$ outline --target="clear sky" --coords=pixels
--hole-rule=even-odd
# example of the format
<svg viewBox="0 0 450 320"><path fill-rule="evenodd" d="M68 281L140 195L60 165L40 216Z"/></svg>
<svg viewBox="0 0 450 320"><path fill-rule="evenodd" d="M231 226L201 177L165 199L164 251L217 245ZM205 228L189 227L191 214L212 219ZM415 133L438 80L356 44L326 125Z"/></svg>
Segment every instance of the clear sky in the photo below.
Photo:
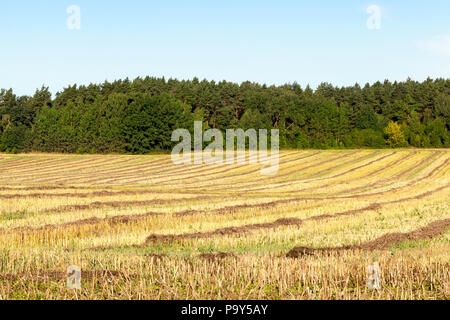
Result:
<svg viewBox="0 0 450 320"><path fill-rule="evenodd" d="M322 80L340 86L385 80L404 80L408 77L420 81L429 77L450 77L450 0L372 0L308 0L247 1L225 0L184 1L178 0L151 1L147 0L70 0L0 0L0 88L13 88L17 94L31 94L44 84L55 92L71 84L86 84L118 79L151 76L184 79L198 78L218 81L226 80L240 83L247 80L269 84L281 84L295 81L304 86L309 83L315 88ZM71 16L66 10L73 4L81 9L80 30L69 30L66 20ZM378 5L381 11L380 20L380 29L368 29L367 20L372 16L365 11L372 5Z"/></svg>

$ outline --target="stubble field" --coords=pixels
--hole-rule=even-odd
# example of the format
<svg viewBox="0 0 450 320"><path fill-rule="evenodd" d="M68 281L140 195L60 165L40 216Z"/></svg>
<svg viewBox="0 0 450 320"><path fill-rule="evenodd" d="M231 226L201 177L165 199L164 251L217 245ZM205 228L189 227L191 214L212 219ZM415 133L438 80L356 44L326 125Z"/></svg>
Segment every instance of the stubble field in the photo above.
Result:
<svg viewBox="0 0 450 320"><path fill-rule="evenodd" d="M44 154L12 155L0 154L0 299L450 299L450 151L446 150L409 150L284 151L280 153L280 166L278 175L260 176L260 165L173 165L169 155L130 156L126 155L50 155ZM66 284L66 269L72 265L81 267L82 290L70 290ZM378 291L367 289L368 266L379 265L381 286Z"/></svg>

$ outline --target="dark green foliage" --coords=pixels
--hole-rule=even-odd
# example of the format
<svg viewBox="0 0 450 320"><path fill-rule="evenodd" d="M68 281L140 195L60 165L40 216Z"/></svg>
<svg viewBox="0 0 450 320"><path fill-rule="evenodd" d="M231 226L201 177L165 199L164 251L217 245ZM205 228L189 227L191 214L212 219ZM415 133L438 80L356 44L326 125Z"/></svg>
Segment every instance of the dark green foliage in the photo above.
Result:
<svg viewBox="0 0 450 320"><path fill-rule="evenodd" d="M136 94L131 97L128 102L121 125L121 131L125 147L125 152L139 154L147 153L151 151L170 150L173 146L171 139L171 135L173 131L179 128L192 128L193 122L190 107L175 99L166 94L158 96L152 96L148 94Z"/></svg>
<svg viewBox="0 0 450 320"><path fill-rule="evenodd" d="M168 151L175 145L170 140L172 131L178 128L186 128L192 131L194 119L202 121L204 129L215 128L224 131L229 128L279 129L281 148L375 148L408 146L419 147L450 147L450 79L428 79L421 83L410 80L392 83L387 80L370 85L337 88L328 83L322 83L315 92L308 86L303 90L297 83L278 86L269 86L248 82L237 84L228 82L200 81L196 78L190 81L147 77L86 86L70 86L52 98L48 88L43 87L31 97L18 97L10 90L0 90L0 151L12 152L31 151L74 153L130 153L143 154L154 151Z"/></svg>
<svg viewBox="0 0 450 320"><path fill-rule="evenodd" d="M377 116L374 109L369 105L363 105L360 110L356 120L356 128L361 129L371 129L376 130L380 129Z"/></svg>
<svg viewBox="0 0 450 320"><path fill-rule="evenodd" d="M8 152L15 153L24 150L28 146L30 138L30 131L24 126L9 126L3 133L0 140L0 151L4 152Z"/></svg>
<svg viewBox="0 0 450 320"><path fill-rule="evenodd" d="M344 143L345 147L350 148L382 148L386 146L386 142L382 132L371 129L354 129L351 133L344 138Z"/></svg>

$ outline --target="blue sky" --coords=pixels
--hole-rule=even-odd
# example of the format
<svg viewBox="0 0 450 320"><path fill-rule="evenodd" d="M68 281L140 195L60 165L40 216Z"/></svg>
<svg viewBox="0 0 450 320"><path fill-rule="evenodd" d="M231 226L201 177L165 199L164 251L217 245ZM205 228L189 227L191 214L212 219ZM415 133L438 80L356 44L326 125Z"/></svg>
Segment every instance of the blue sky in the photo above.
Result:
<svg viewBox="0 0 450 320"><path fill-rule="evenodd" d="M340 86L385 80L404 80L408 77L421 81L428 77L450 77L450 0L407 0L385 1L337 0L219 1L210 0L200 1L170 1L56 0L1 0L0 7L0 88L13 88L17 94L31 94L44 84L55 92L73 83L82 84L97 83L109 80L150 76L184 79L198 78L218 81L223 80L240 82L248 80L268 84L281 84L295 81L304 86L308 83L315 88L322 80ZM66 23L69 16L66 10L72 4L81 8L81 30L69 30ZM369 30L366 23L370 16L365 10L372 4L381 7L381 29Z"/></svg>

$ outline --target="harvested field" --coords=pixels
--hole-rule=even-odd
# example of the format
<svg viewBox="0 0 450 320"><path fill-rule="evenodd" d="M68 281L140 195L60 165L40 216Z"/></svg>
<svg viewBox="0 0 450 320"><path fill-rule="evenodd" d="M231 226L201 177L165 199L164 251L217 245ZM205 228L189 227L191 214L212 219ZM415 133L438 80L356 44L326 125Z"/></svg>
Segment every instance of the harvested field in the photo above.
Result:
<svg viewBox="0 0 450 320"><path fill-rule="evenodd" d="M173 165L169 155L132 156L128 155L97 155L1 154L0 162L0 299L450 299L450 151L442 149L425 150L399 149L400 150L281 151L278 175L261 176L259 164L211 165ZM380 266L382 287L378 290L368 290L366 268L376 262ZM72 265L81 267L82 291L68 289L66 269Z"/></svg>

